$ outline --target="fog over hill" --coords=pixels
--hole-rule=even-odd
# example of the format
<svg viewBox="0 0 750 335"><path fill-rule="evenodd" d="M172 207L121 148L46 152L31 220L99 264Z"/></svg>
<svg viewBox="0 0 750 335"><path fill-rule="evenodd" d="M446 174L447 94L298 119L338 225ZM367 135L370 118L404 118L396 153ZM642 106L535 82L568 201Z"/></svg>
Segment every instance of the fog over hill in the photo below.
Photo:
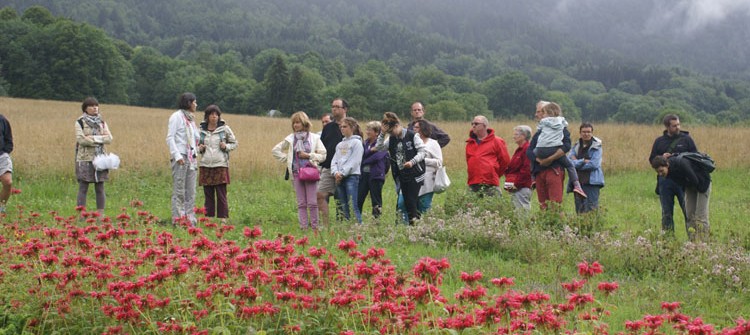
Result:
<svg viewBox="0 0 750 335"><path fill-rule="evenodd" d="M149 0L96 1L90 0L0 0L0 6L10 5L21 11L29 6L37 4L47 7L55 14L89 22L132 44L147 44L187 35L200 39L223 40L265 37L270 41L257 47L279 47L278 39L306 41L320 39L322 43L333 43L328 38L338 39L348 24L363 20L375 20L397 24L424 36L437 35L448 38L463 46L473 47L490 52L532 49L536 52L557 52L559 48L546 48L538 44L564 39L566 43L579 43L597 51L614 51L630 62L684 66L703 73L731 77L749 78L750 32L750 0L545 0L528 1L506 0L399 0L287 0L279 1L257 0L218 0L206 2L186 0L162 0L155 3ZM291 43L284 43L288 52L296 52L300 50L288 50ZM164 53L173 54L161 46Z"/></svg>

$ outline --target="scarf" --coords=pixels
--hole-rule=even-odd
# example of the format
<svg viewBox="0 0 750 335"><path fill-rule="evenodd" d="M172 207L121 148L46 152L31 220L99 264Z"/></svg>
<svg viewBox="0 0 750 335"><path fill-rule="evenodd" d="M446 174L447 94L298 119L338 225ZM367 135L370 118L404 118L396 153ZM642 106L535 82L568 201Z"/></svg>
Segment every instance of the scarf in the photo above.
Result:
<svg viewBox="0 0 750 335"><path fill-rule="evenodd" d="M96 136L101 134L102 126L103 122L101 119L100 115L92 116L84 112L83 118L84 122L92 129L92 135ZM103 144L98 144L95 148L95 155L100 155L104 154Z"/></svg>
<svg viewBox="0 0 750 335"><path fill-rule="evenodd" d="M195 148L196 144L194 130L195 132L194 121L194 116L190 112L185 110L181 110L186 124L186 133L187 141L186 141L188 148L187 152L188 160L190 163L192 169L194 169L197 164L196 157L196 152Z"/></svg>
<svg viewBox="0 0 750 335"><path fill-rule="evenodd" d="M293 148L294 156L293 160L292 169L293 173L298 174L299 168L305 166L309 163L309 159L303 159L298 157L297 153L300 152L310 153L312 151L311 146L309 139L309 132L294 132L294 139Z"/></svg>

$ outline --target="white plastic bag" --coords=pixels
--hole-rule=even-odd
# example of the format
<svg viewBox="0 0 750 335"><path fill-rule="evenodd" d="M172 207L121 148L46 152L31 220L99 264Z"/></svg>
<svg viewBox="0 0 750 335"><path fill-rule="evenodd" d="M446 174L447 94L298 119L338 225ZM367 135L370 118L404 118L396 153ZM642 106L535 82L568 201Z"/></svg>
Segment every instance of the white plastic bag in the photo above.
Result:
<svg viewBox="0 0 750 335"><path fill-rule="evenodd" d="M120 158L116 154L112 153L106 153L108 154L97 155L92 162L96 170L100 171L112 169L117 169L120 164Z"/></svg>
<svg viewBox="0 0 750 335"><path fill-rule="evenodd" d="M445 165L441 165L436 171L436 173L433 192L438 193L442 193L450 186L451 182L447 174Z"/></svg>

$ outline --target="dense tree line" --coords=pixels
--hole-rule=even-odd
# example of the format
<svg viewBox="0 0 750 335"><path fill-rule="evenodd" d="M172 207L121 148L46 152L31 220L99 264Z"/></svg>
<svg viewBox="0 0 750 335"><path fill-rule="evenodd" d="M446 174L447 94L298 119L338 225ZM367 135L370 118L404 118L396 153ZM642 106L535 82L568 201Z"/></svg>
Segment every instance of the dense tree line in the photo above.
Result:
<svg viewBox="0 0 750 335"><path fill-rule="evenodd" d="M320 115L333 97L342 96L348 98L355 118L376 119L386 110L405 114L412 100L425 101L431 117L447 120L466 120L479 113L505 119L530 116L536 99L560 101L568 118L598 121L653 123L666 113L678 111L685 120L709 123L750 123L750 84L745 81L707 77L679 67L644 66L558 41L540 43L550 52L542 53L526 45L510 45L495 51L482 50L436 35L422 36L404 25L372 19L348 22L343 26L320 26L320 22L300 22L296 25L280 26L271 19L227 11L233 0L203 2L208 17L224 9L229 22L262 26L243 43L230 43L242 34L231 30L219 32L223 24L195 17L202 27L192 27L181 17L159 16L150 35L141 30L148 20L141 16L137 25L123 14L137 9L138 0L86 7L101 28L54 15L44 6L30 6L19 15L11 6L0 9L0 93L16 97L75 100L94 94L103 102L173 108L177 93L194 91L204 103L216 103L229 113L263 114L272 108L286 113L302 109L314 116ZM171 22L187 32L179 35L163 31L165 22ZM152 4L166 8L175 4L172 0ZM120 30L127 40L109 37ZM144 44L152 36L157 41Z"/></svg>

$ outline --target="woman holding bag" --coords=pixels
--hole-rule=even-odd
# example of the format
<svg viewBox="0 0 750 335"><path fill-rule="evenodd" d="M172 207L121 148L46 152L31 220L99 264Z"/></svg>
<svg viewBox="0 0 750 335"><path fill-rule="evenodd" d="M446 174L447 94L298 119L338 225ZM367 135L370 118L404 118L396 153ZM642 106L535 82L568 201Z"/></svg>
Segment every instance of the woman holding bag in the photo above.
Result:
<svg viewBox="0 0 750 335"><path fill-rule="evenodd" d="M87 198L87 194L90 183L94 183L94 187L96 195L97 216L103 216L105 207L106 197L104 189L104 182L108 180L108 174L109 170L104 170L98 171L94 166L93 161L96 156L105 154L104 145L110 144L113 138L106 123L102 120L97 99L88 96L82 103L82 108L83 114L76 120L75 124L76 138L77 142L76 149L76 164L75 171L79 186L77 197L77 206L86 207Z"/></svg>
<svg viewBox="0 0 750 335"><path fill-rule="evenodd" d="M311 228L317 230L318 226L317 185L318 182L314 175L318 164L326 159L326 150L318 134L310 132L311 124L310 120L306 113L299 111L291 115L292 130L294 131L272 149L273 156L278 160L286 164L287 171L292 178L292 183L295 188L300 228L304 229Z"/></svg>

